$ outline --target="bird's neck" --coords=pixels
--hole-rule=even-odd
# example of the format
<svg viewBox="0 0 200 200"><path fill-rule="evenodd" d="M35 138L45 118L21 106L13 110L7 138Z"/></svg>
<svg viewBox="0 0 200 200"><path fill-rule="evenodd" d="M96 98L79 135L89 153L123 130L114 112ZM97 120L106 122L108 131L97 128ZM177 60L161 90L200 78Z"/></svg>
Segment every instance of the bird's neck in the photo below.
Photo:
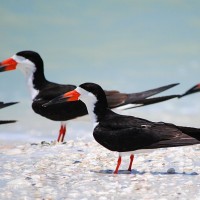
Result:
<svg viewBox="0 0 200 200"><path fill-rule="evenodd" d="M106 113L108 109L108 108L103 105L102 106L100 102L96 102L95 104L91 104L90 102L87 102L86 105L88 112L88 113L93 124L94 129L99 123L100 122L105 118Z"/></svg>
<svg viewBox="0 0 200 200"><path fill-rule="evenodd" d="M90 119L93 125L93 128L95 128L99 123L98 117L94 111L94 107L88 106L86 105Z"/></svg>
<svg viewBox="0 0 200 200"><path fill-rule="evenodd" d="M33 69L25 71L25 75L27 82L28 87L30 91L32 100L36 97L41 89L45 86L46 82L47 82L45 77L43 71L38 72L36 69L36 68Z"/></svg>

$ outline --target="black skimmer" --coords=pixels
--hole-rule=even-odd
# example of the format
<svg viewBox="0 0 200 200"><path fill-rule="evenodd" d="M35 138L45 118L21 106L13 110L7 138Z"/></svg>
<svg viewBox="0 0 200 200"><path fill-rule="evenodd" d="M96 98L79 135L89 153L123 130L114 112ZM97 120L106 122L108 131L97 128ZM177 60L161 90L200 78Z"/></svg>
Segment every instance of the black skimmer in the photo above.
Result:
<svg viewBox="0 0 200 200"><path fill-rule="evenodd" d="M22 70L26 77L28 86L30 89L32 100L32 109L38 114L51 120L60 121L61 125L59 135L57 141L59 142L64 140L66 129L66 121L82 116L87 114L87 110L85 106L81 101L77 102L65 102L61 104L54 105L47 107L43 107L42 105L48 102L52 99L64 93L72 90L77 87L74 85L64 85L51 82L46 79L44 74L44 70L43 61L39 54L33 51L22 51L5 60L0 63L0 72L2 72L17 69L17 68ZM112 108L129 104L133 104L138 100L140 104L145 105L142 100L168 89L178 84L172 84L166 86L142 92L138 93L130 93L132 94L121 93L117 91L105 91L109 107ZM163 101L172 98L176 97L176 95L172 95L170 96L162 97L163 99L158 101ZM157 103L158 99L152 98L148 100L148 104Z"/></svg>
<svg viewBox="0 0 200 200"><path fill-rule="evenodd" d="M197 84L188 90L183 94L179 96L179 98L183 97L187 95L194 94L192 93L200 92L200 83L198 84Z"/></svg>
<svg viewBox="0 0 200 200"><path fill-rule="evenodd" d="M114 174L118 173L118 170L121 163L123 153L130 153L130 162L128 170L131 171L132 164L134 157L133 151L140 149L153 149L167 147L173 147L200 144L200 129L188 127L176 126L177 125L161 122L152 122L144 119L138 118L131 116L127 116L118 114L109 109L107 101L105 94L103 90L99 85L92 83L84 83L71 92L68 92L54 99L45 105L46 106L65 101L69 101L68 102L80 100L85 103L89 114L94 126L93 135L96 141L103 146L111 151L115 151L119 152L119 156L117 165Z"/></svg>
<svg viewBox="0 0 200 200"><path fill-rule="evenodd" d="M14 105L15 104L19 102L10 102L8 103L0 102L0 109L4 108L8 106ZM0 120L0 124L2 124L13 123L17 121L15 120Z"/></svg>

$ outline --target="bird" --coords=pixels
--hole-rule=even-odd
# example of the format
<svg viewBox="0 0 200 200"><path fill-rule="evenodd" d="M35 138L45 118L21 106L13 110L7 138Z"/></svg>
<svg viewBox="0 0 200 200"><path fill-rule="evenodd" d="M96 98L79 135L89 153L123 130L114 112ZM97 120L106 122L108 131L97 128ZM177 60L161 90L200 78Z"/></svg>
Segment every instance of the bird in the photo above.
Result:
<svg viewBox="0 0 200 200"><path fill-rule="evenodd" d="M92 83L83 83L74 90L63 94L57 97L43 106L51 106L49 105L60 103L64 101L70 102L79 100L85 103L90 117L93 124L93 135L95 140L101 145L109 150L119 152L119 155L116 168L115 169L114 174L117 174L122 160L122 156L125 153L130 155L130 161L128 169L130 172L131 170L134 157L134 151L141 149L153 149L169 147L185 146L189 145L200 144L200 129L196 128L180 126L175 125L170 123L160 122L152 122L145 119L139 118L132 116L118 114L113 111L109 108L105 93L102 88L98 84Z"/></svg>
<svg viewBox="0 0 200 200"><path fill-rule="evenodd" d="M0 109L4 108L8 106L14 105L15 104L19 102L10 102L8 103L0 102ZM13 123L17 121L15 120L0 120L0 124L2 124Z"/></svg>
<svg viewBox="0 0 200 200"><path fill-rule="evenodd" d="M27 84L30 90L32 101L32 108L34 112L48 119L61 122L61 124L57 141L59 142L63 142L65 137L66 129L66 121L82 116L87 115L87 110L83 102L65 102L61 104L54 105L47 107L41 106L57 96L65 92L71 91L77 87L75 85L67 84L60 84L48 81L45 77L44 72L44 65L43 61L41 57L37 52L29 50L25 50L17 53L11 57L1 62L0 63L0 72L8 71L12 70L19 69L24 73L27 81ZM176 83L146 91L137 93L122 93L118 91L114 90L105 90L106 95L108 102L110 108L114 108L128 104L132 104L139 100L140 105L145 105L145 101L143 104L142 100L175 86L180 83ZM166 100L176 97L176 95L169 95L159 100L158 97L153 98L149 98L148 104L152 104Z"/></svg>
<svg viewBox="0 0 200 200"><path fill-rule="evenodd" d="M181 95L178 97L180 98L185 96L188 95L198 92L200 92L200 83L197 84L191 88Z"/></svg>

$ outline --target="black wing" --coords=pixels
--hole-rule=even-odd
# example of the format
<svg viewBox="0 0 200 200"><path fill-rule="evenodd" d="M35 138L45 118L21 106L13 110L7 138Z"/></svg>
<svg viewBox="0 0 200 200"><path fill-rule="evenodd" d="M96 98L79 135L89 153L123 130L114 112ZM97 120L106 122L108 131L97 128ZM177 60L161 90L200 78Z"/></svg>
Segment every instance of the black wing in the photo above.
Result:
<svg viewBox="0 0 200 200"><path fill-rule="evenodd" d="M165 147L183 146L188 145L195 144L199 144L200 142L194 138L189 136L176 126L172 124L167 124L160 122L156 123L141 119L129 116L116 115L115 117L111 118L99 123L99 124L95 129L93 134L96 141L105 147L113 151L124 152L129 151L133 151L139 149L151 149ZM199 129L196 130L200 131Z"/></svg>
<svg viewBox="0 0 200 200"><path fill-rule="evenodd" d="M34 101L42 100L47 101L49 101L58 96L75 89L77 87L74 85L63 85L55 83L49 82L46 85L45 83L45 87L41 89L39 94L35 97Z"/></svg>
<svg viewBox="0 0 200 200"><path fill-rule="evenodd" d="M131 94L122 93L118 91L115 90L109 91L104 90L105 93L107 98L109 108L113 108L129 104L139 104L148 105L168 100L180 96L178 95L173 95L169 96L159 97L148 99L147 98L154 95L164 91L178 85L178 83L174 84L172 84L149 90L137 93L129 93Z"/></svg>
<svg viewBox="0 0 200 200"><path fill-rule="evenodd" d="M32 106L33 110L37 113L49 119L57 121L64 121L76 118L77 117L82 116L87 114L87 110L85 105L84 103L80 101L72 102L66 102L55 104L50 105L45 107L44 104L48 103L51 100L63 94L76 88L76 86L72 85L62 85L54 83L45 85L45 88L40 91L40 92L33 101Z"/></svg>
<svg viewBox="0 0 200 200"><path fill-rule="evenodd" d="M0 102L0 109L4 108L8 106L14 105L15 104L20 102L10 102L8 103Z"/></svg>
<svg viewBox="0 0 200 200"><path fill-rule="evenodd" d="M0 124L4 124L13 123L17 121L15 120L0 120Z"/></svg>

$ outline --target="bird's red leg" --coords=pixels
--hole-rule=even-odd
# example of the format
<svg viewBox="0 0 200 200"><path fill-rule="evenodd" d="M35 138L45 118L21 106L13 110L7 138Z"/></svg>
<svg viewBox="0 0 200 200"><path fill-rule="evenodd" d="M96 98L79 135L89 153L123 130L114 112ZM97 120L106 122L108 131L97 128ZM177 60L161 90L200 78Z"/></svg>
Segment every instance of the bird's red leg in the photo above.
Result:
<svg viewBox="0 0 200 200"><path fill-rule="evenodd" d="M64 123L63 127L63 131L61 141L62 143L64 140L64 139L66 131L66 125Z"/></svg>
<svg viewBox="0 0 200 200"><path fill-rule="evenodd" d="M119 155L117 164L116 168L114 172L114 174L117 174L118 172L119 166L120 168L121 160L121 156Z"/></svg>
<svg viewBox="0 0 200 200"><path fill-rule="evenodd" d="M57 141L58 142L60 142L61 135L63 135L63 130L64 128L62 124L61 125L58 138Z"/></svg>
<svg viewBox="0 0 200 200"><path fill-rule="evenodd" d="M134 159L134 155L132 153L130 156L130 162L129 166L128 171L131 171L132 165Z"/></svg>

